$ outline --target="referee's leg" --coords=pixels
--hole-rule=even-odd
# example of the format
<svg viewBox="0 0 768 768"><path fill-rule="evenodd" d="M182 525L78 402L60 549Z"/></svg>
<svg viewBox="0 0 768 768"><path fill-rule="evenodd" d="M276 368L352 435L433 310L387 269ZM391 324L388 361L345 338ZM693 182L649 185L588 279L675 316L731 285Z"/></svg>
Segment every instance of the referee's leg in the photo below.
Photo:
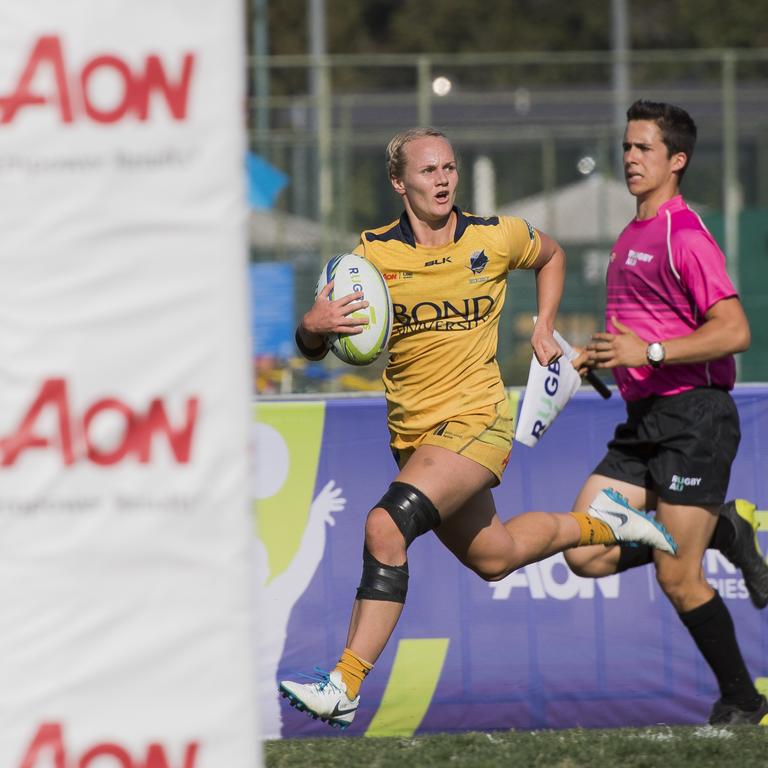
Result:
<svg viewBox="0 0 768 768"><path fill-rule="evenodd" d="M658 500L657 516L674 536L679 546L677 557L673 558L658 552L654 554L659 584L672 603L699 650L715 676L720 692L720 699L715 704L709 722L758 722L768 705L756 689L742 655L731 616L726 604L706 580L702 566L702 559L715 527L719 506L701 507L678 505Z"/></svg>

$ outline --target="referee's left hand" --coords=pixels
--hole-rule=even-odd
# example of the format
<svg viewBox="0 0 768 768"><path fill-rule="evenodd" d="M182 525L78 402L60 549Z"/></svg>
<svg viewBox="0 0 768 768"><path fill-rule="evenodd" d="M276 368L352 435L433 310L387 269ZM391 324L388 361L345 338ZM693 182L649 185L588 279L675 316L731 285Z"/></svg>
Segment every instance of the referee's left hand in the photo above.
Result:
<svg viewBox="0 0 768 768"><path fill-rule="evenodd" d="M619 366L628 367L640 367L648 364L646 356L647 342L642 339L631 329L612 316L611 323L618 333L595 333L587 347L590 366L599 369L607 369Z"/></svg>

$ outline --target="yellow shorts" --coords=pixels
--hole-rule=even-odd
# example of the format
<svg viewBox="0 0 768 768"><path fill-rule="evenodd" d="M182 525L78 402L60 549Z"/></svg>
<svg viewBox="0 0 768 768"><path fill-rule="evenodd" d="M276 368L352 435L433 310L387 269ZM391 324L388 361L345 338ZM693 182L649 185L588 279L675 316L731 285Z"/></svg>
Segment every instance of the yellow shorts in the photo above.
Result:
<svg viewBox="0 0 768 768"><path fill-rule="evenodd" d="M506 398L498 403L484 407L472 412L458 415L438 426L429 432L416 436L407 436L392 434L390 444L398 464L401 469L416 449L422 445L433 445L442 447L469 458L490 470L496 477L496 486L500 482L510 456L514 434L514 422L515 416L509 400Z"/></svg>

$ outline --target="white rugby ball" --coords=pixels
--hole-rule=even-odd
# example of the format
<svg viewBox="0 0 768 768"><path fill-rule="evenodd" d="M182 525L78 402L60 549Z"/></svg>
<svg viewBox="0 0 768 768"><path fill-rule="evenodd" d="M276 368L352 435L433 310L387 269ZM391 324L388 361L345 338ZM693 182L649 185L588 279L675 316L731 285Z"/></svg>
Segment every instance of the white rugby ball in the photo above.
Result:
<svg viewBox="0 0 768 768"><path fill-rule="evenodd" d="M329 334L328 339L331 351L342 361L354 365L368 365L378 358L387 348L391 331L393 310L390 294L383 276L369 260L352 253L342 253L327 261L319 277L315 294L316 298L328 282L333 281L334 285L328 298L334 300L356 292L362 293L369 306L353 313L353 317L364 317L368 320L360 334Z"/></svg>

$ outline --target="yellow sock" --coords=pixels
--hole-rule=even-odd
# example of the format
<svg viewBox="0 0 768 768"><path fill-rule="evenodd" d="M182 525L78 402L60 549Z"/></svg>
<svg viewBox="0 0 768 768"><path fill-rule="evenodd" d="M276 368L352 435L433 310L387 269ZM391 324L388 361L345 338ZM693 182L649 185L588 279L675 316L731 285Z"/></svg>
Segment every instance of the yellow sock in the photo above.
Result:
<svg viewBox="0 0 768 768"><path fill-rule="evenodd" d="M598 544L613 544L617 542L614 534L610 527L604 522L585 513L579 512L571 512L570 514L574 517L579 525L581 531L579 546Z"/></svg>
<svg viewBox="0 0 768 768"><path fill-rule="evenodd" d="M347 689L347 695L351 700L356 698L362 683L364 679L374 666L362 659L348 648L345 648L341 657L334 670L338 670Z"/></svg>

